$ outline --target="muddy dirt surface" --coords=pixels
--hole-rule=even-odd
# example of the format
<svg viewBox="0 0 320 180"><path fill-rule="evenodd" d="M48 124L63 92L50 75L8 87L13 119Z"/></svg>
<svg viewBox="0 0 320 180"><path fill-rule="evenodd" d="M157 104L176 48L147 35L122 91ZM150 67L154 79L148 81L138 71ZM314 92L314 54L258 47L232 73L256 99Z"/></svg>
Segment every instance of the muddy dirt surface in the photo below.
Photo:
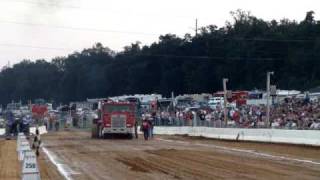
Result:
<svg viewBox="0 0 320 180"><path fill-rule="evenodd" d="M136 140L110 139L103 140L91 139L89 132L72 131L49 134L41 137L46 151L58 162L63 174L71 179L131 179L269 179L320 179L320 149L305 147L285 145L251 143L240 143L199 139L177 136L158 136L148 142L141 139ZM43 164L40 162L42 172L46 172L51 179L59 179L62 177L54 171L51 162L50 164L44 156Z"/></svg>

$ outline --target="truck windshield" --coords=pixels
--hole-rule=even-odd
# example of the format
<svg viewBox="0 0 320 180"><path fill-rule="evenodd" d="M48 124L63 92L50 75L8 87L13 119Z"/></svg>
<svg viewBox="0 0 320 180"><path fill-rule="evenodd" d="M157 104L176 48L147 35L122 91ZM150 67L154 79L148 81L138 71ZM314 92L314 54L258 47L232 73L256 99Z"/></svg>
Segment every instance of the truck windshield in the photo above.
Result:
<svg viewBox="0 0 320 180"><path fill-rule="evenodd" d="M131 106L125 105L104 105L104 111L105 113L120 112L130 112L133 110L129 107Z"/></svg>

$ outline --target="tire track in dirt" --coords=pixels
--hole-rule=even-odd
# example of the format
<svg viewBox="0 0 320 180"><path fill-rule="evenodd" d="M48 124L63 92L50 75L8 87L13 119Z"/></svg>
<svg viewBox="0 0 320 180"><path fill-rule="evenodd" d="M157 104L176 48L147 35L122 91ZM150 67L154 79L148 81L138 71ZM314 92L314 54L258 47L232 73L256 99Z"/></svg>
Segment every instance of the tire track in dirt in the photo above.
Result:
<svg viewBox="0 0 320 180"><path fill-rule="evenodd" d="M192 165L191 167L201 167L201 169L205 171L204 173L212 172L213 170L222 174L230 176L232 178L241 176L247 179L255 178L258 173L262 177L274 178L285 177L296 172L301 168L297 167L291 165L283 169L281 164L276 163L272 162L264 163L259 163L259 167L257 164L257 159L246 158L246 159L231 155L226 157L222 154L214 152L214 153L209 152L193 151L175 151L161 150L157 151L149 152L169 159L173 159L178 162L185 162L181 166ZM319 176L319 172L311 170L309 170L310 175L309 178L315 175Z"/></svg>
<svg viewBox="0 0 320 180"><path fill-rule="evenodd" d="M187 142L182 144L171 141L166 137L160 137L169 141L160 141L156 139L148 141L138 140L101 140L91 139L89 132L80 132L60 132L43 136L43 140L47 148L54 152L60 159L74 170L82 173L78 175L71 175L75 179L85 180L116 179L220 179L266 179L270 180L287 179L304 179L311 180L320 178L320 171L319 166L306 166L302 163L295 163L288 161L276 161L267 158L263 158L253 155L241 153L229 152L219 149L211 147L197 145L198 141L186 139L180 140Z"/></svg>

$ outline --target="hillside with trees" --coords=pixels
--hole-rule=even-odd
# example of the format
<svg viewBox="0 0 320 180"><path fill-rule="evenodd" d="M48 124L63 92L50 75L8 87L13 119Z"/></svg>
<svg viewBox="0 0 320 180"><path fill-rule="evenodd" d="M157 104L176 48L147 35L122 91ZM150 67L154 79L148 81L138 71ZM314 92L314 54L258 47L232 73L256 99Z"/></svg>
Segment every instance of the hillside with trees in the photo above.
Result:
<svg viewBox="0 0 320 180"><path fill-rule="evenodd" d="M315 20L313 11L307 12L304 20L300 22L286 19L279 21L266 21L240 10L231 13L233 21L220 28L214 25L201 28L197 36L187 34L183 37L179 37L173 34L168 34L160 36L158 41L148 46L143 46L138 42L125 47L122 52L116 53L100 43L95 44L92 48L85 49L80 52L75 52L65 57L57 57L50 61L40 60L33 61L25 60L10 67L3 68L0 74L0 103L5 104L13 100L17 101L21 100L25 102L30 99L42 98L58 102L64 102L84 100L88 98L105 97L124 94L147 93L160 93L168 96L172 90L176 94L189 93L214 92L222 89L222 77L229 78L228 87L232 89L243 89L250 90L256 88L260 89L265 88L266 71L275 71L272 81L281 89L291 89L306 90L320 85L320 21Z"/></svg>

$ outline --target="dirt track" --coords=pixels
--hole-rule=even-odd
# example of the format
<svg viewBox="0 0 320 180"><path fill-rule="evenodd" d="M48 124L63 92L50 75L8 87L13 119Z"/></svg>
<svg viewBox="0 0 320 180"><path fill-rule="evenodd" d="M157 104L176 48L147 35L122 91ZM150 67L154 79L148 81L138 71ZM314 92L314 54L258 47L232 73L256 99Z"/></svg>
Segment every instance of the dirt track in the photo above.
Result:
<svg viewBox="0 0 320 180"><path fill-rule="evenodd" d="M320 162L320 148L301 147L286 145L248 143L241 143L217 141L190 138L186 137L170 137L166 136L156 137L153 141L133 140L91 140L88 132L58 132L60 133L43 136L44 146L49 151L57 156L59 162L67 165L66 169L70 174L73 179L319 179L320 175L320 164L314 164L306 162L299 162L288 158L311 160L314 162ZM234 150L223 149L224 147L254 150L253 153ZM256 153L259 152L275 155L276 157L260 156ZM287 159L278 159L277 157L285 155ZM47 167L42 167L42 171L47 171ZM48 176L55 177L49 172ZM52 165L48 167L52 170Z"/></svg>
<svg viewBox="0 0 320 180"><path fill-rule="evenodd" d="M71 131L48 134L42 137L45 150L50 152L51 159L53 158L65 172L65 175L69 175L72 179L123 179L319 179L320 175L320 148L286 145L251 143L243 143L211 140L178 136L157 136L152 140L147 142L141 139L137 140L92 140L88 132ZM16 146L16 140L7 141L0 139L0 179L20 179L20 167L17 159ZM62 175L58 171L43 151L38 161L40 168L41 178L50 180L63 179ZM299 160L310 160L303 163Z"/></svg>
<svg viewBox="0 0 320 180"><path fill-rule="evenodd" d="M16 140L8 140L0 139L0 179L3 180L20 180L21 178L21 170L20 163L18 160L18 155L16 149ZM41 179L44 180L52 180L63 179L63 178L56 169L56 167L52 164L50 162L46 156L40 156L38 159L39 168L40 168Z"/></svg>
<svg viewBox="0 0 320 180"><path fill-rule="evenodd" d="M16 141L12 140L11 141L7 141L3 139L0 139L0 179L20 179L20 167L17 154L16 147Z"/></svg>

